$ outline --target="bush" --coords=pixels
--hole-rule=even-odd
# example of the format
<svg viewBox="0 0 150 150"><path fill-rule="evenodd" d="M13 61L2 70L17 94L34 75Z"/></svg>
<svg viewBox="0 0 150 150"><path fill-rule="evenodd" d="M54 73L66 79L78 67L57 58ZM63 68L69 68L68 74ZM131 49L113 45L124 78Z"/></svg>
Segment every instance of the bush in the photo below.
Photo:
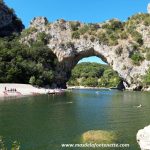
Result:
<svg viewBox="0 0 150 150"><path fill-rule="evenodd" d="M80 22L70 22L70 26L72 31L77 31L80 26Z"/></svg>
<svg viewBox="0 0 150 150"><path fill-rule="evenodd" d="M141 14L136 14L129 18L127 23L125 23L131 26L135 24L135 25L143 22L144 24L144 25L148 26L150 22L150 15L149 14L139 13Z"/></svg>
<svg viewBox="0 0 150 150"><path fill-rule="evenodd" d="M96 31L101 27L97 24L94 24L90 23L89 26L91 31Z"/></svg>
<svg viewBox="0 0 150 150"><path fill-rule="evenodd" d="M80 36L81 35L82 35L88 32L89 28L89 26L87 25L85 25L79 29Z"/></svg>
<svg viewBox="0 0 150 150"><path fill-rule="evenodd" d="M119 36L118 33L111 30L106 30L106 32L102 31L98 32L97 36L99 40L100 43L111 46L116 46L118 44L118 40Z"/></svg>
<svg viewBox="0 0 150 150"><path fill-rule="evenodd" d="M15 12L13 8L9 8L8 11L9 14L15 14ZM1 3L1 2L0 1L0 3Z"/></svg>
<svg viewBox="0 0 150 150"><path fill-rule="evenodd" d="M143 41L142 36L139 32L135 31L133 31L132 30L131 35L134 41L135 40L138 44L143 45Z"/></svg>
<svg viewBox="0 0 150 150"><path fill-rule="evenodd" d="M145 85L150 85L150 69L149 69L146 74L147 75L143 76L143 81Z"/></svg>
<svg viewBox="0 0 150 150"><path fill-rule="evenodd" d="M145 49L146 53L146 60L150 61L150 48L147 48Z"/></svg>
<svg viewBox="0 0 150 150"><path fill-rule="evenodd" d="M37 40L42 42L46 45L48 42L48 41L51 37L51 35L48 35L44 32L40 32L39 34L38 32L37 39Z"/></svg>
<svg viewBox="0 0 150 150"><path fill-rule="evenodd" d="M150 15L148 18L147 16L144 20L144 25L146 26L150 26Z"/></svg>
<svg viewBox="0 0 150 150"><path fill-rule="evenodd" d="M144 57L138 52L134 52L136 53L131 54L131 57L133 64L137 65L141 65L140 64L144 59Z"/></svg>
<svg viewBox="0 0 150 150"><path fill-rule="evenodd" d="M127 39L128 37L127 33L125 31L121 33L120 36L121 39Z"/></svg>
<svg viewBox="0 0 150 150"><path fill-rule="evenodd" d="M74 46L74 43L72 42L67 42L66 44L67 48L72 48L73 50Z"/></svg>
<svg viewBox="0 0 150 150"><path fill-rule="evenodd" d="M124 25L123 24L123 23L118 20L114 19L110 20L108 23L104 23L102 26L103 29L111 30L115 31L118 30L122 30Z"/></svg>
<svg viewBox="0 0 150 150"><path fill-rule="evenodd" d="M36 80L35 76L31 76L29 80L29 84L34 85L36 84Z"/></svg>
<svg viewBox="0 0 150 150"><path fill-rule="evenodd" d="M96 38L93 36L91 36L90 39L91 42L94 42Z"/></svg>
<svg viewBox="0 0 150 150"><path fill-rule="evenodd" d="M75 39L79 39L80 37L80 33L78 31L74 31L72 34L72 38Z"/></svg>
<svg viewBox="0 0 150 150"><path fill-rule="evenodd" d="M99 32L97 36L99 40L99 44L100 43L107 45L109 44L109 41L107 37L106 33L102 32Z"/></svg>
<svg viewBox="0 0 150 150"><path fill-rule="evenodd" d="M33 27L31 28L25 29L22 31L22 35L23 37L27 36L32 33L35 32L37 32L37 29Z"/></svg>
<svg viewBox="0 0 150 150"><path fill-rule="evenodd" d="M123 51L123 48L122 47L118 47L115 51L115 52L118 56L122 56L121 55Z"/></svg>

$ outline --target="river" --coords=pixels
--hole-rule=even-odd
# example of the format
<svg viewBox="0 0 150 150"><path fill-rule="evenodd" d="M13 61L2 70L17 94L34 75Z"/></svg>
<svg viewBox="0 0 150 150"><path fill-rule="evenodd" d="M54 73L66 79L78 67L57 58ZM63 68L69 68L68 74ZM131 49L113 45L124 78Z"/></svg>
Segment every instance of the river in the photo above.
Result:
<svg viewBox="0 0 150 150"><path fill-rule="evenodd" d="M3 101L0 101L0 135L3 136L7 146L10 146L11 141L16 141L20 142L21 150L59 150L63 149L65 150L68 148L61 148L61 144L66 143L81 143L81 135L85 132L89 130L112 130L118 133L119 143L125 143L130 144L129 150L139 150L139 147L136 141L136 134L138 130L150 124L150 93L144 92L123 92L115 90L74 90L63 95L54 95L56 96L48 95L40 96L28 97L13 99L7 99ZM142 104L142 108L137 108L133 106L140 105L138 104Z"/></svg>

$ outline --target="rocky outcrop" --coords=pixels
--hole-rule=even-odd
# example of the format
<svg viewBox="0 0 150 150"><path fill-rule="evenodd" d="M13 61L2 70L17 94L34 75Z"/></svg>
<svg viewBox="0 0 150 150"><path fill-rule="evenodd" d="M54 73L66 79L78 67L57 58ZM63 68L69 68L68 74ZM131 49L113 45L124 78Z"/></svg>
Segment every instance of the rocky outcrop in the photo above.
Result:
<svg viewBox="0 0 150 150"><path fill-rule="evenodd" d="M143 129L139 130L136 137L137 141L140 146L141 150L150 150L150 126L148 126Z"/></svg>
<svg viewBox="0 0 150 150"><path fill-rule="evenodd" d="M24 26L21 21L22 20L18 19L13 10L14 9L11 9L5 5L3 1L1 1L0 4L0 37L12 35L10 34L15 33L20 33L24 27Z"/></svg>
<svg viewBox="0 0 150 150"><path fill-rule="evenodd" d="M144 58L138 65L135 65L131 59L131 55L135 52L134 44L138 45L140 48L149 48L150 37L146 35L150 32L150 27L142 24L137 24L135 31L142 36L143 43L142 47L138 44L134 40L130 35L130 33L126 39L117 39L117 44L113 44L105 43L102 38L97 38L100 33L106 32L103 26L112 23L108 21L101 24L95 24L87 25L91 27L88 33L83 31L87 29L86 28L87 24L76 22L71 22L63 20L58 20L53 23L49 23L45 17L37 17L32 20L29 29L35 29L25 37L22 37L21 42L28 44L32 41L36 41L39 33L45 33L47 41L48 46L58 58L58 64L56 68L55 79L56 79L54 83L56 85L54 86L65 87L66 83L70 77L71 71L76 64L83 58L91 56L96 56L100 58L105 62L109 64L113 69L118 72L124 83L124 86L120 85L120 87L133 90L140 90L143 88L141 84L142 76L146 74L146 72L149 68L150 64L150 61ZM114 34L118 31L112 29L110 34ZM118 19L113 21L119 24ZM76 34L79 32L81 32L80 36ZM128 30L124 28L120 30ZM141 54L145 57L144 53ZM126 23L126 27L129 23ZM119 31L122 32L124 31Z"/></svg>

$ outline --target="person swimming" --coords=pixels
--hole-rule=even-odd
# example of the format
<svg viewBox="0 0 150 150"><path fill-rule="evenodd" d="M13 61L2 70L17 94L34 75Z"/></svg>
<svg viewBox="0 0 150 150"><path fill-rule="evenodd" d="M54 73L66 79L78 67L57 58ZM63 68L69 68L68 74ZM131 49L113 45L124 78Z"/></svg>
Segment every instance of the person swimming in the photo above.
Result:
<svg viewBox="0 0 150 150"><path fill-rule="evenodd" d="M137 108L141 108L142 107L141 103L138 107L137 105Z"/></svg>
<svg viewBox="0 0 150 150"><path fill-rule="evenodd" d="M143 107L142 106L141 104L137 106L135 106L133 107L139 108Z"/></svg>

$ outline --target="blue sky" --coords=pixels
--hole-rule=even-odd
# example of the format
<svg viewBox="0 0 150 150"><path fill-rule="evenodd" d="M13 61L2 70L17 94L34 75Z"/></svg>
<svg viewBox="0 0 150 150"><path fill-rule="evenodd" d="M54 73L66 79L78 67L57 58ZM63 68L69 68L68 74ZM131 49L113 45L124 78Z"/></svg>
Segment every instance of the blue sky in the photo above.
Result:
<svg viewBox="0 0 150 150"><path fill-rule="evenodd" d="M77 20L83 22L91 22L95 23L96 22L102 22L109 19L116 18L120 19L120 20L124 21L130 16L136 13L141 12L147 12L147 5L150 1L150 0L73 0L75 1L67 0L4 0L6 4L10 7L14 8L14 9L16 13L22 20L26 27L28 27L30 21L36 16L43 16L47 17L50 22L57 20L62 18L66 20ZM96 61L101 62L99 58L93 57L91 57L83 61Z"/></svg>

